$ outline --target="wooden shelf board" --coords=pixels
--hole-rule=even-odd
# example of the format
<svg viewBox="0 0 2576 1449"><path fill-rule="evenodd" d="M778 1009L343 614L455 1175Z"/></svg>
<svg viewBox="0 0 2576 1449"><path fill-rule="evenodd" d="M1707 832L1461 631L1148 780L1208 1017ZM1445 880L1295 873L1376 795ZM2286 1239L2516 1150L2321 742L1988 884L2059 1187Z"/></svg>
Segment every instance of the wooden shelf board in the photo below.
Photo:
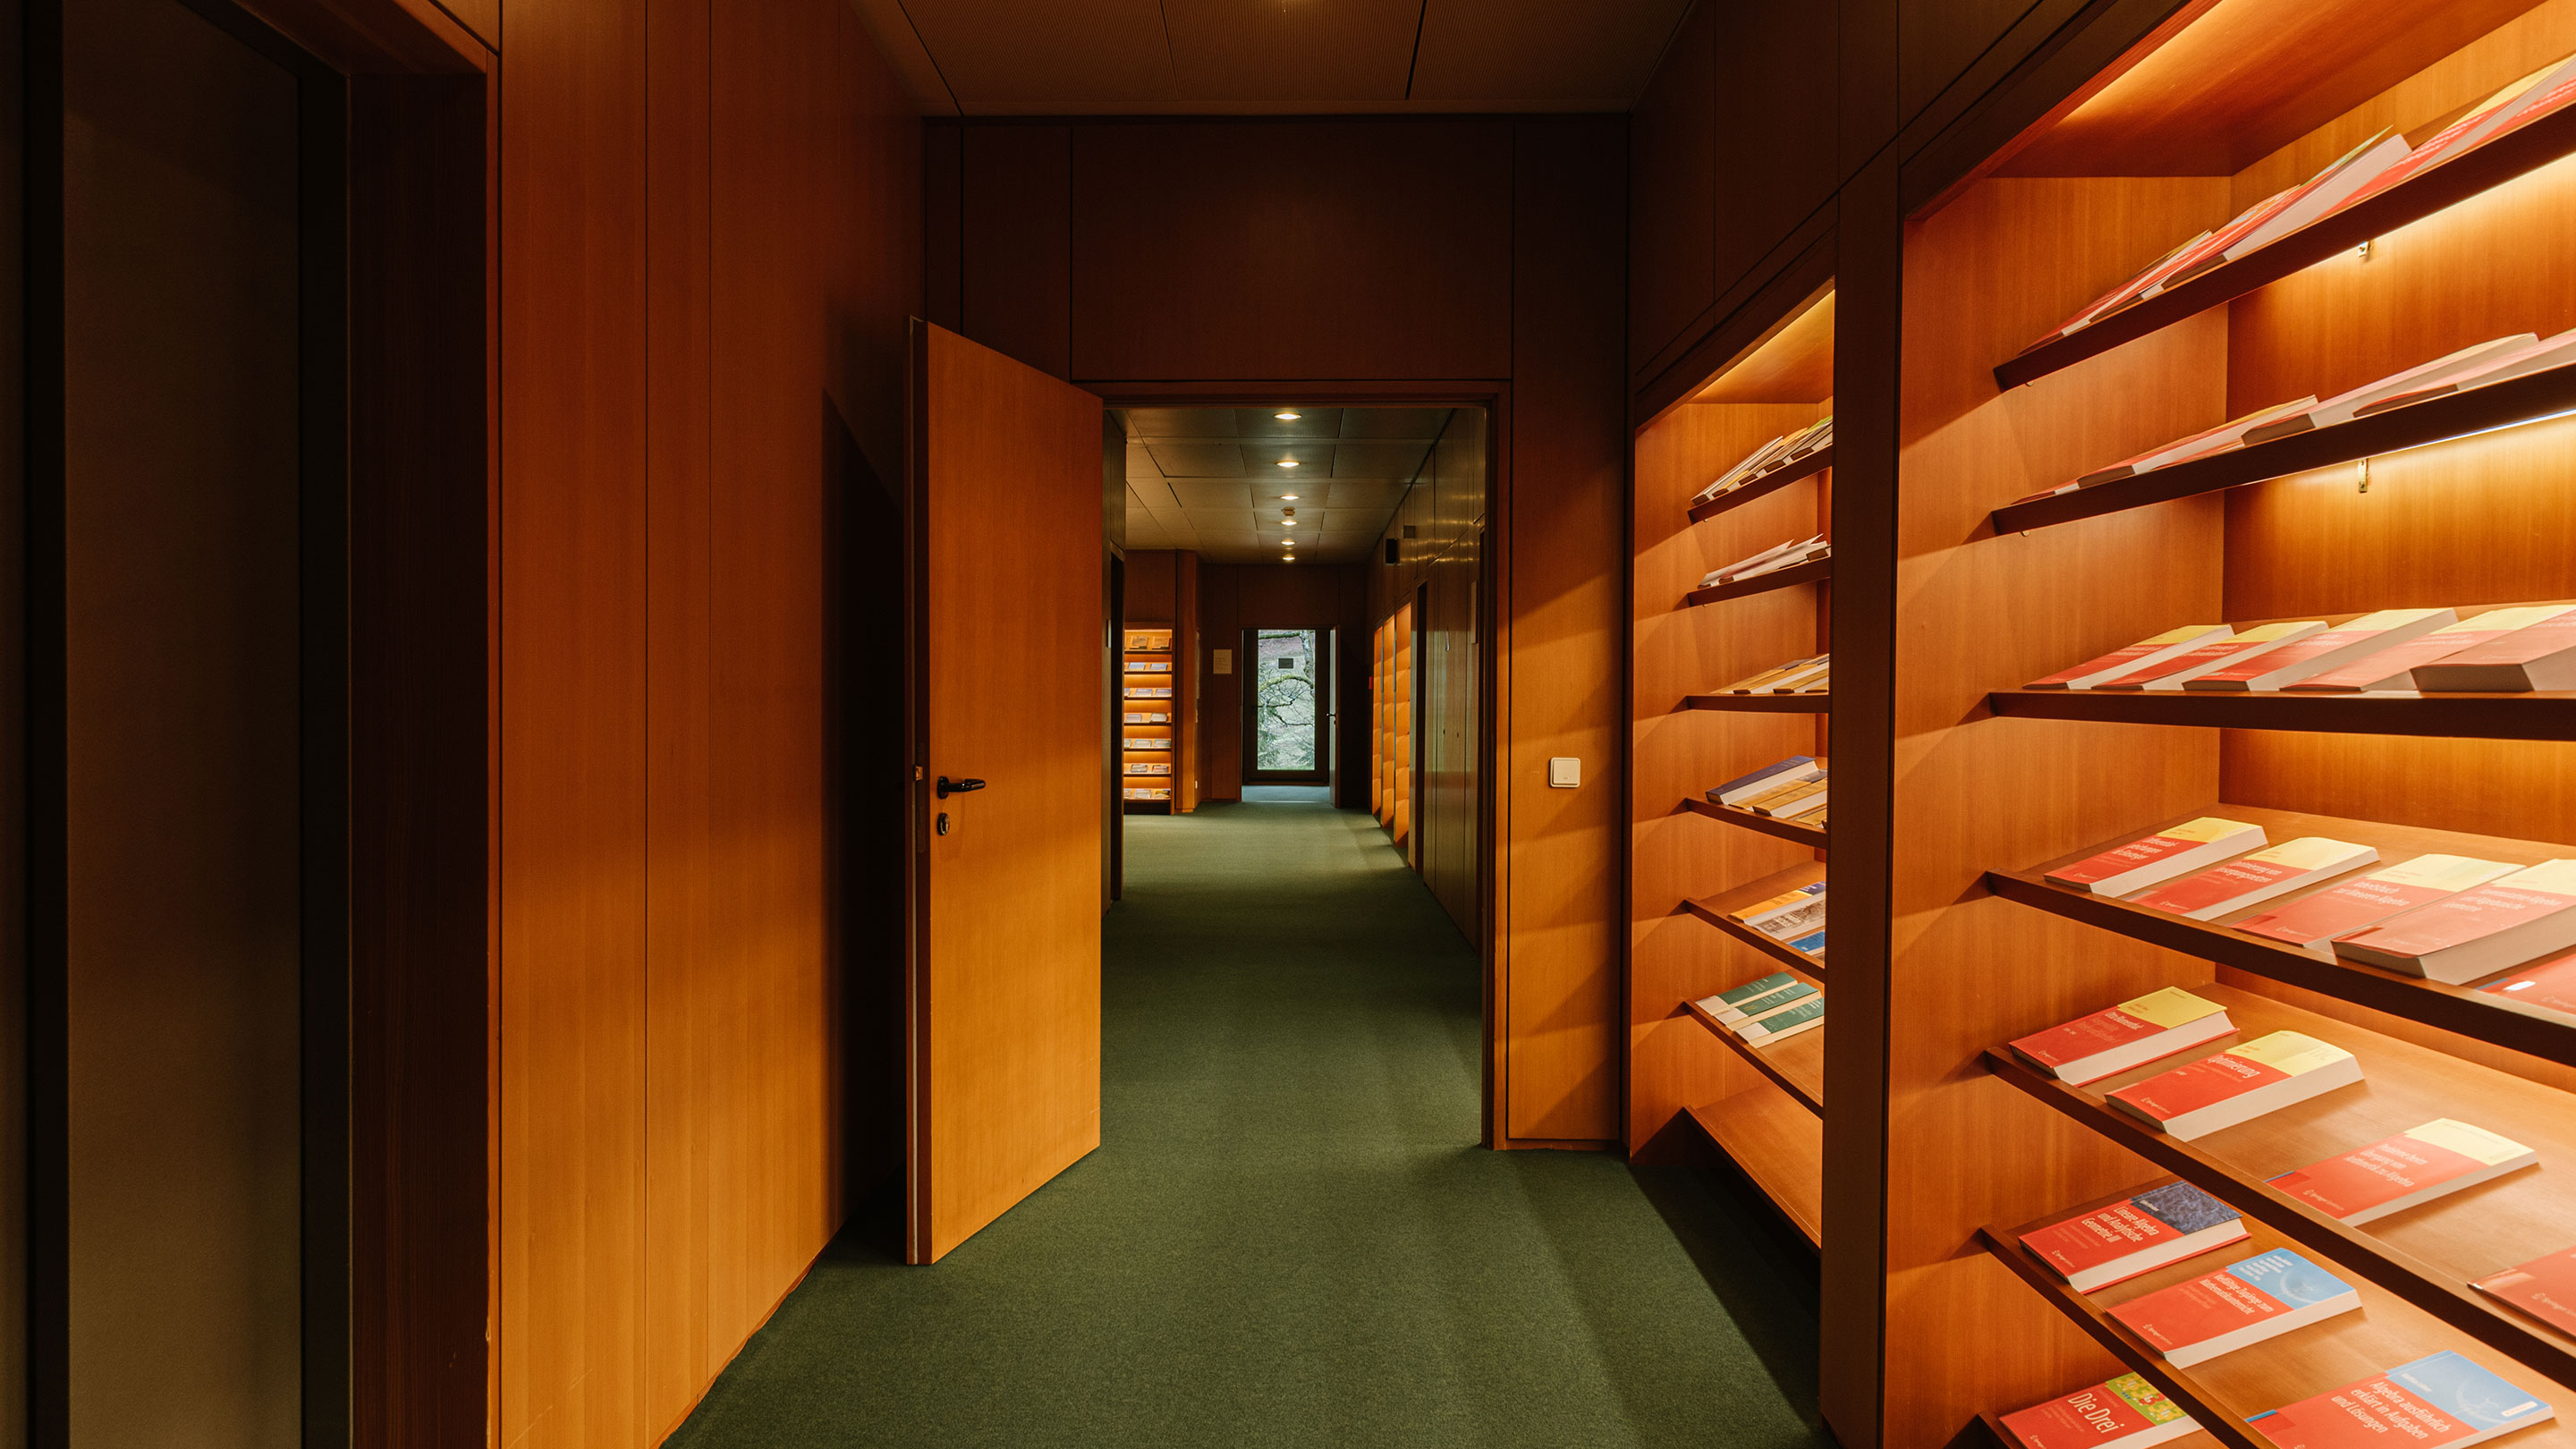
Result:
<svg viewBox="0 0 2576 1449"><path fill-rule="evenodd" d="M2021 1233L2071 1214L2061 1213L2031 1224L1981 1229L1978 1244L2073 1324L2192 1414L2209 1436L2235 1449L2276 1449L2243 1422L2248 1417L2341 1385L2376 1367L2394 1366L2447 1346L2456 1347L2505 1377L2555 1400L2556 1396L2532 1369L2458 1338L2404 1301L2361 1284L2362 1307L2187 1368L2176 1368L2109 1314L2108 1309L2278 1248L2299 1246L2264 1224L2248 1219L2246 1239L2089 1294L2075 1291L2017 1242ZM2516 1434L2528 1445L2576 1443L2576 1428L2558 1424ZM2072 1211L2107 1205L2110 1198Z"/></svg>
<svg viewBox="0 0 2576 1449"><path fill-rule="evenodd" d="M1727 918L1727 913L1820 881L1827 875L1824 862L1807 861L1714 896L1683 900L1682 909L1759 953L1821 985L1826 977L1826 964L1765 933Z"/></svg>
<svg viewBox="0 0 2576 1449"><path fill-rule="evenodd" d="M1740 807L1720 806L1698 798L1685 797L1680 804L1684 810L1774 837L1823 849L1827 847L1829 834L1828 829L1760 815Z"/></svg>
<svg viewBox="0 0 2576 1449"><path fill-rule="evenodd" d="M1999 536L2289 476L2565 414L2576 407L2576 366L2567 366L2356 420L2175 465L2085 489L2014 504L1993 511L1992 524Z"/></svg>
<svg viewBox="0 0 2576 1449"><path fill-rule="evenodd" d="M2576 108L2567 108L2424 171L2359 204L2330 215L2255 252L2102 319L2070 335L2025 351L1993 369L1998 386L2007 390L2051 374L2258 289L2542 167L2576 151Z"/></svg>
<svg viewBox="0 0 2576 1449"><path fill-rule="evenodd" d="M1823 1111L1823 1070L1825 1025L1814 1028L1767 1049L1750 1045L1724 1027L1695 1001L1682 1002L1683 1009L1712 1035L1806 1109L1820 1115Z"/></svg>
<svg viewBox="0 0 2576 1449"><path fill-rule="evenodd" d="M2253 693L2170 691L2091 691L2014 689L1993 692L1988 700L1994 714L2033 718L2335 733L2532 740L2576 740L2576 692L2398 694Z"/></svg>
<svg viewBox="0 0 2576 1449"><path fill-rule="evenodd" d="M1989 871L1987 886L2001 896L2118 934L2561 1064L2576 1066L2576 1018L2506 1008L2486 993L2340 960L2323 948L2306 950L2229 929L2235 922L2273 910L2345 880L2424 854L2443 853L2524 864L2576 854L2576 847L2219 803L2112 839L2025 871ZM2151 833L2159 827L2209 814L2262 825L2273 844L2311 834L2374 846L2381 860L2299 892L2200 922L2045 882L2045 871Z"/></svg>
<svg viewBox="0 0 2576 1449"><path fill-rule="evenodd" d="M1829 444L1817 452L1764 476L1689 508L1688 517L1694 523L1705 521L1767 495L1796 482L1822 474L1833 467L1834 447Z"/></svg>
<svg viewBox="0 0 2576 1449"><path fill-rule="evenodd" d="M2245 991L2213 983L2187 988L2226 1007L2239 1032L2207 1046L2077 1088L2042 1075L1998 1044L1985 1053L1988 1070L2039 1101L2165 1170L2184 1177L2306 1250L2323 1255L2439 1320L2563 1384L2576 1384L2576 1341L2491 1302L2466 1286L2468 1281L2576 1242L2576 1195L2565 1184L2576 1171L2576 1120L2564 1092ZM2191 1141L2178 1141L2105 1103L2107 1093L2241 1041L2284 1029L2302 1031L2349 1050L2361 1061L2365 1081ZM2536 1148L2541 1164L2354 1229L2278 1193L2265 1180L2445 1117L2467 1121Z"/></svg>
<svg viewBox="0 0 2576 1449"><path fill-rule="evenodd" d="M1822 1248L1822 1120L1780 1091L1758 1085L1713 1104L1688 1108L1687 1115L1752 1180L1772 1205L1812 1247Z"/></svg>
<svg viewBox="0 0 2576 1449"><path fill-rule="evenodd" d="M1829 556L1812 560L1748 579L1732 581L1717 586L1695 589L1684 595L1683 606L1701 606L1808 583L1830 580L1832 560Z"/></svg>
<svg viewBox="0 0 2576 1449"><path fill-rule="evenodd" d="M1683 709L1728 712L1818 714L1830 714L1830 693L1804 694L1746 694L1716 693L1685 695L1682 701Z"/></svg>

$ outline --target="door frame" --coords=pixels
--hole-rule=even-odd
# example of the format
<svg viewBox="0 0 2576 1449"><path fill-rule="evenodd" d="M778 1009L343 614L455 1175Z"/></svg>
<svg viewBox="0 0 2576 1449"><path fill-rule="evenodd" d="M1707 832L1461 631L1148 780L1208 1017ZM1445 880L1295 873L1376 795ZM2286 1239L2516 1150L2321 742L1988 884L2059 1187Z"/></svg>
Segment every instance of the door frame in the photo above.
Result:
<svg viewBox="0 0 2576 1449"><path fill-rule="evenodd" d="M1238 671L1242 699L1239 715L1243 783L1323 784L1329 787L1332 777L1331 753L1333 720L1329 687L1338 664L1333 652L1334 628L1318 627L1292 630L1246 624L1241 630L1240 656L1248 666ZM1259 670L1249 666L1257 659L1257 638L1263 632L1278 633L1301 632L1315 636L1318 674L1315 707L1315 767L1302 771L1264 771L1255 766L1258 731L1254 713L1258 695Z"/></svg>
<svg viewBox="0 0 2576 1449"><path fill-rule="evenodd" d="M1502 1003L1510 999L1509 876L1500 869L1498 847L1508 806L1500 766L1498 701L1508 698L1513 655L1511 614L1512 464L1512 390L1509 380L1425 380L1277 379L1265 381L1149 381L1073 378L1074 384L1100 395L1105 407L1259 406L1287 396L1319 406L1477 407L1487 410L1488 489L1482 567L1488 586L1477 597L1479 666L1475 746L1481 789L1477 809L1478 925L1484 991L1482 1141L1487 1147L1509 1147L1502 1094L1509 1079L1500 1059L1507 1048ZM1362 620L1365 631L1374 631L1375 621Z"/></svg>

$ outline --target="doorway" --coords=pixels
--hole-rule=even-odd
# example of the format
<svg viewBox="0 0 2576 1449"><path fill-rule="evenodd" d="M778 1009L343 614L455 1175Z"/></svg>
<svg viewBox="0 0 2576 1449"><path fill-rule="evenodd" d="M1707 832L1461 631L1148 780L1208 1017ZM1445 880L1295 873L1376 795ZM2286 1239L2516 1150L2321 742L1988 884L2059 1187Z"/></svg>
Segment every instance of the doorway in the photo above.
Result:
<svg viewBox="0 0 2576 1449"><path fill-rule="evenodd" d="M1331 759L1329 692L1333 631L1322 629L1280 629L1248 628L1244 630L1243 656L1250 666L1242 672L1243 757L1247 784L1324 784L1330 779Z"/></svg>

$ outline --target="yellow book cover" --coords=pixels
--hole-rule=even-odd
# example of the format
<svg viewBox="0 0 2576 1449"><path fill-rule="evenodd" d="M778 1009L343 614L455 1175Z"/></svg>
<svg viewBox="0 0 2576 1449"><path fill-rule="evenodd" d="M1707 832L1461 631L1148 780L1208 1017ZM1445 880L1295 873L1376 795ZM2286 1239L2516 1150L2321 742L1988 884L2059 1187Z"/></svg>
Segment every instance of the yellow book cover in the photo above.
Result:
<svg viewBox="0 0 2576 1449"><path fill-rule="evenodd" d="M1728 913L1729 918L1741 923L1766 912L1794 904L1814 900L1814 891L1802 888L1781 893L1757 903Z"/></svg>
<svg viewBox="0 0 2576 1449"><path fill-rule="evenodd" d="M2205 843L2254 828L2249 824L2217 817L2203 817L2159 830L2153 834L2161 838Z"/></svg>
<svg viewBox="0 0 2576 1449"><path fill-rule="evenodd" d="M2444 1148L2488 1166L2495 1166L2527 1154L2531 1150L2522 1144L2485 1130L2453 1119L2438 1119L2407 1130L2404 1135Z"/></svg>
<svg viewBox="0 0 2576 1449"><path fill-rule="evenodd" d="M2251 854L2244 859L2280 865L2294 870L2305 871L2322 869L2342 861L2353 860L2357 853L2368 851L2369 847L2325 837L2299 837Z"/></svg>
<svg viewBox="0 0 2576 1449"><path fill-rule="evenodd" d="M1757 811L1801 797L1823 787L1824 780L1798 780L1783 784L1741 801L1739 807Z"/></svg>
<svg viewBox="0 0 2576 1449"><path fill-rule="evenodd" d="M2498 887L2527 890L2560 895L2576 896L2576 859L2553 859L2524 868L2494 882Z"/></svg>
<svg viewBox="0 0 2576 1449"><path fill-rule="evenodd" d="M2286 1030L2276 1032L2227 1048L2225 1054L2256 1062L2292 1076L2332 1065L2351 1055L2341 1048L2299 1032Z"/></svg>
<svg viewBox="0 0 2576 1449"><path fill-rule="evenodd" d="M2518 867L2505 863L2445 854L2426 854L2373 873L2363 879L2399 885L2420 885L2444 892L2458 892L2514 872Z"/></svg>
<svg viewBox="0 0 2576 1449"><path fill-rule="evenodd" d="M2222 1011L2222 1007L2179 988L2169 987L2119 1004L2116 1010L2164 1029L2172 1029Z"/></svg>

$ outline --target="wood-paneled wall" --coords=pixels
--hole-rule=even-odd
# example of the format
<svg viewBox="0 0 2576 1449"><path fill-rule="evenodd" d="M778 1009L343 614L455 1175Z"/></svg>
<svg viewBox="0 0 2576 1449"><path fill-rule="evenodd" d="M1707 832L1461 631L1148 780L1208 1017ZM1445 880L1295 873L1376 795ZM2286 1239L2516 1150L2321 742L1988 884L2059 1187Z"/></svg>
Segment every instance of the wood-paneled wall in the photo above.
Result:
<svg viewBox="0 0 2576 1449"><path fill-rule="evenodd" d="M1072 380L1115 397L1123 384L1422 383L1418 398L1494 398L1495 515L1489 522L1491 597L1473 596L1497 624L1489 713L1471 727L1493 735L1497 774L1466 812L1490 817L1500 862L1490 883L1464 894L1485 863L1469 857L1440 866L1470 916L1492 920L1497 1000L1523 1003L1498 1017L1496 1141L1611 1143L1619 1137L1619 776L1624 466L1622 379L1626 121L1618 116L1545 118L1160 122L1069 121L1067 220L1020 205L1053 190L1029 183L1008 224L1035 236L1069 235L1070 274L1059 311L1049 282L1055 255L995 234L988 195L1028 160L980 133L1028 126L934 126L928 140L930 317L1044 368L1061 356ZM1547 791L1545 759L1579 754L1596 789ZM979 297L1031 298L1007 323L982 318Z"/></svg>
<svg viewBox="0 0 2576 1449"><path fill-rule="evenodd" d="M596 1447L652 1444L674 1426L841 1223L847 1178L865 1182L870 1164L844 1164L842 1074L879 1065L838 1057L833 1030L844 965L830 884L835 848L826 748L836 684L828 653L835 520L900 493L904 319L921 305L919 125L853 11L834 0L787 0L719 14L708 0L569 0L507 7L500 17L500 657L497 1443Z"/></svg>
<svg viewBox="0 0 2576 1449"><path fill-rule="evenodd" d="M1242 783L1242 630L1256 628L1338 630L1339 758L1341 765L1336 802L1346 808L1367 809L1368 744L1366 714L1368 663L1367 571L1363 565L1300 564L1202 565L1199 571L1202 686L1200 708L1202 742L1199 754L1205 800L1240 800ZM1235 650L1234 672L1219 676L1207 668L1212 649Z"/></svg>

